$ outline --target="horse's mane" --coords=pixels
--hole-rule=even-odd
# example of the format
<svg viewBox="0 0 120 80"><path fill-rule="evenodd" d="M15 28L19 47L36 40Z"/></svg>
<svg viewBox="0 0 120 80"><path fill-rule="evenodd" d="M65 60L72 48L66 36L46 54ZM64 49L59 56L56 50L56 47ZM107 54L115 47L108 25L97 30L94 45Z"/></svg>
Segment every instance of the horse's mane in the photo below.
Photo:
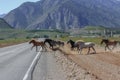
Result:
<svg viewBox="0 0 120 80"><path fill-rule="evenodd" d="M36 40L32 39L29 41L29 44L33 42L34 41Z"/></svg>
<svg viewBox="0 0 120 80"><path fill-rule="evenodd" d="M31 39L31 41L37 41L35 39Z"/></svg>
<svg viewBox="0 0 120 80"><path fill-rule="evenodd" d="M52 39L46 38L45 41L54 41Z"/></svg>
<svg viewBox="0 0 120 80"><path fill-rule="evenodd" d="M38 42L39 42L39 41L35 39L31 39L29 42L29 43Z"/></svg>

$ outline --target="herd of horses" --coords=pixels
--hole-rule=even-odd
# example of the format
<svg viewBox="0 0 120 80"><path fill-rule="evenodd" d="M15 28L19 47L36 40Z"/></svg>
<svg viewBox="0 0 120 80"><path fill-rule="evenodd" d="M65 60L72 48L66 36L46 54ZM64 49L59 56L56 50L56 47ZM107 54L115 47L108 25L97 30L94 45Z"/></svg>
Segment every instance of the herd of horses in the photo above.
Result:
<svg viewBox="0 0 120 80"><path fill-rule="evenodd" d="M90 50L93 49L94 53L96 53L95 47L94 49L95 43L93 42L86 42L82 40L80 40L74 41L70 39L70 41L69 39L66 43L71 45L70 49L71 47L71 51L72 50L78 49L77 50L80 55L81 53L84 48L88 48L88 50L87 54L90 54ZM47 51L46 50L48 49L46 49L48 46L45 44L48 43L48 45L49 43L49 48L54 49L54 46L57 46L62 47L66 44L64 43L66 42L57 40L50 39L46 39L43 41L38 41L34 39L33 39L28 43L31 44L32 42L33 45L31 49L34 47L36 47L36 52L38 48L38 46L41 46L43 50ZM117 43L120 43L119 41L106 39L102 39L101 42L101 46L104 42L105 44L105 52L107 49L112 50L113 49L116 47ZM113 48L111 49L110 48L109 46L113 46Z"/></svg>

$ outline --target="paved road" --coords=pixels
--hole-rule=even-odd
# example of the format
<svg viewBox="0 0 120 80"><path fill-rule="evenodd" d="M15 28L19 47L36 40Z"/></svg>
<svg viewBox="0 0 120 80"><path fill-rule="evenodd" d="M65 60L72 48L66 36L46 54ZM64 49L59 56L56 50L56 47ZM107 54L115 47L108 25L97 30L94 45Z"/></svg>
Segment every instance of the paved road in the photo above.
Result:
<svg viewBox="0 0 120 80"><path fill-rule="evenodd" d="M0 80L23 80L23 78L25 75L28 69L31 64L37 53L36 54L35 49L31 50L30 49L31 45L27 43L23 43L23 44L16 45L3 48L0 48Z"/></svg>
<svg viewBox="0 0 120 80"><path fill-rule="evenodd" d="M61 65L60 64L56 62L56 58L54 56L54 52L43 52L38 62L38 64L37 64L33 74L33 80L66 80L66 74L63 70Z"/></svg>

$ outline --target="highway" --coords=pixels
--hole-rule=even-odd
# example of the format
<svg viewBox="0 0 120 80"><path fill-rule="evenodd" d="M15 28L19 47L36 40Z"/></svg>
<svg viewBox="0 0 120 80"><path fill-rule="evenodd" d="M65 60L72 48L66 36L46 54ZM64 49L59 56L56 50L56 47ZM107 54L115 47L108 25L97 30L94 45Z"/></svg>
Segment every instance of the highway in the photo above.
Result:
<svg viewBox="0 0 120 80"><path fill-rule="evenodd" d="M37 53L34 48L32 51L31 49L31 45L27 43L22 43L22 44L10 46L8 47L0 48L0 80L23 80L24 76L25 78L26 73L30 66L33 61L33 60L35 57Z"/></svg>
<svg viewBox="0 0 120 80"><path fill-rule="evenodd" d="M0 48L0 80L66 80L65 74L61 68L61 66L58 66L58 63L56 63L56 60L52 54L54 54L54 52L38 52L34 51L37 49L33 48L33 50L31 50L32 44L27 43L23 43L21 44L15 45L2 48Z"/></svg>

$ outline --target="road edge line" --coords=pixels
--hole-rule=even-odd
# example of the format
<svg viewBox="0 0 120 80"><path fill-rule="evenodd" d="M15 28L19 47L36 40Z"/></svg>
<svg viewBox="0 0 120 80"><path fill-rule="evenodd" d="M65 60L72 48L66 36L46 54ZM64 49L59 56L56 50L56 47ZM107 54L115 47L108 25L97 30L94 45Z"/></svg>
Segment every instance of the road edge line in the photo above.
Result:
<svg viewBox="0 0 120 80"><path fill-rule="evenodd" d="M32 62L24 76L22 80L27 80L30 73L35 65L36 62L41 52L42 55L41 51L42 49L41 47L40 50L35 57Z"/></svg>

